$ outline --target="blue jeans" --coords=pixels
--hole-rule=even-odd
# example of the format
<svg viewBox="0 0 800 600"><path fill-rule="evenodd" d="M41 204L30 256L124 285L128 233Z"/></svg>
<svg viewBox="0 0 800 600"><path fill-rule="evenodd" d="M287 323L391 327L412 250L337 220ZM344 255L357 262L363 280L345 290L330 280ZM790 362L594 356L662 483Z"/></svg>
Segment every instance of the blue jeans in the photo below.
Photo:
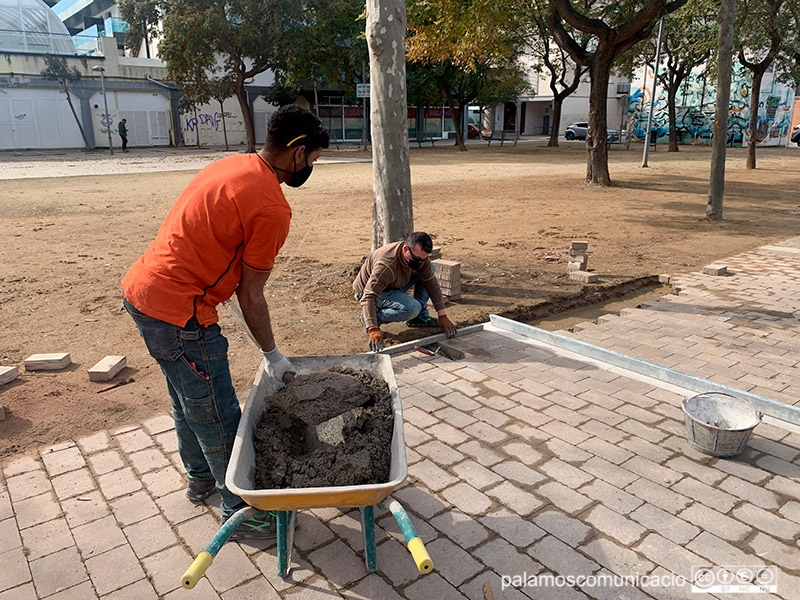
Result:
<svg viewBox="0 0 800 600"><path fill-rule="evenodd" d="M417 317L428 317L427 303L430 297L418 276L414 275L406 286L400 289L385 290L378 295L376 302L376 308L378 325L392 322L407 321ZM413 298L406 293L414 285L414 293Z"/></svg>
<svg viewBox="0 0 800 600"><path fill-rule="evenodd" d="M220 494L223 520L245 505L241 498L229 492L225 486L225 474L230 457L241 413L231 379L227 357L228 343L217 324L206 327L200 326L194 317L182 328L148 316L123 299L124 306L133 319L146 344L149 353L158 363L166 378L178 442L178 450L188 475L193 478L205 480L213 479Z"/></svg>

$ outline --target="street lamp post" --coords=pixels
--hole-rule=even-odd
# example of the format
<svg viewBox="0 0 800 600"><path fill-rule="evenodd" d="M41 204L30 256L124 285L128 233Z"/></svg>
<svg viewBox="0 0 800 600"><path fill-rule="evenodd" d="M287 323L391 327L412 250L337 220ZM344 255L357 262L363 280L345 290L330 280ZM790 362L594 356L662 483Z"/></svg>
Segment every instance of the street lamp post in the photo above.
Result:
<svg viewBox="0 0 800 600"><path fill-rule="evenodd" d="M110 123L110 119L107 102L107 97L104 82L104 67L98 65L93 67L92 66L92 71L100 72L101 80L101 85L104 103L104 106L107 124L107 131L110 154L114 155Z"/></svg>

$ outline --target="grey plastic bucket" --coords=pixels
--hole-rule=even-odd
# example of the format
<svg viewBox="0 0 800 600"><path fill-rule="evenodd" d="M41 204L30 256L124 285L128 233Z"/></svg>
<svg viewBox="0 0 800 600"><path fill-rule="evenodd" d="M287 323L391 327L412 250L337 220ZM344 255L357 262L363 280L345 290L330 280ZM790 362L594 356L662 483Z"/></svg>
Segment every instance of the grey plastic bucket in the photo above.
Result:
<svg viewBox="0 0 800 600"><path fill-rule="evenodd" d="M705 454L717 457L735 457L742 453L753 430L761 421L762 415L747 401L722 392L707 392L683 399L682 403L688 440L693 448Z"/></svg>

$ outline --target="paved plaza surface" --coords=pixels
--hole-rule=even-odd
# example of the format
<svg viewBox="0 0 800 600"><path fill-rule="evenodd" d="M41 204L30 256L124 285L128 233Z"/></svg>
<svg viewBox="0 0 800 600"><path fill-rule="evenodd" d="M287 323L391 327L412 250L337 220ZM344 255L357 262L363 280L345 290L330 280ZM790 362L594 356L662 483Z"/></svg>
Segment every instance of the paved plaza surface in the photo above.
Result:
<svg viewBox="0 0 800 600"><path fill-rule="evenodd" d="M16 456L1 467L0 483L0 600L169 599L283 599L341 598L429 600L470 599L587 599L800 598L800 430L765 422L758 426L743 455L735 460L717 459L693 451L686 440L680 389L489 328L455 338L466 358L454 362L409 351L392 358L403 401L409 482L393 495L405 506L434 560L434 572L419 575L389 512L377 511L378 573L365 572L358 512L333 508L300 512L295 537L294 567L288 579L278 578L275 544L226 544L198 586L190 591L180 588L180 576L217 530L219 511L214 505L196 507L187 501L171 418L166 414L138 424L43 448L35 456ZM685 275L672 278L680 293L575 328L574 338L783 402L797 403L800 356L800 238L727 259L730 276ZM748 573L772 591L765 593L693 593L688 580L704 566L718 584L731 572Z"/></svg>

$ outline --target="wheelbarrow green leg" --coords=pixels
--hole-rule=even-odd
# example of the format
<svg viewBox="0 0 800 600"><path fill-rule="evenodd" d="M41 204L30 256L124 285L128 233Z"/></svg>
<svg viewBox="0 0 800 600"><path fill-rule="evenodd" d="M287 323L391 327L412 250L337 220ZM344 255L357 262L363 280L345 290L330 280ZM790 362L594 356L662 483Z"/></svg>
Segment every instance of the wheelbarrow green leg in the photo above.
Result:
<svg viewBox="0 0 800 600"><path fill-rule="evenodd" d="M296 523L296 511L277 511L277 545L278 575L281 577L286 577L291 567L294 530Z"/></svg>
<svg viewBox="0 0 800 600"><path fill-rule="evenodd" d="M376 544L374 518L374 506L367 506L360 508L361 525L364 543L365 564L368 572L374 572L377 568L377 563Z"/></svg>

